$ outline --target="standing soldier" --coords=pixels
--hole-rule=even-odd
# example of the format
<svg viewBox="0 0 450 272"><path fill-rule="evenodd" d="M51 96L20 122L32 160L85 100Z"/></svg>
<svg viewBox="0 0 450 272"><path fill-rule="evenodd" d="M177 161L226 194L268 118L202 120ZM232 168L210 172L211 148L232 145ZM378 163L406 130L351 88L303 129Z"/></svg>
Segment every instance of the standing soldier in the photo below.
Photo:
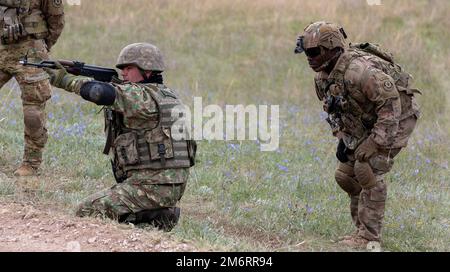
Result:
<svg viewBox="0 0 450 272"><path fill-rule="evenodd" d="M328 121L335 137L339 139L336 155L339 161L335 176L337 183L350 196L350 209L352 220L357 229L352 235L344 236L340 243L354 247L364 247L371 241L380 242L387 192L387 186L383 179L383 175L390 171L393 165L393 158L406 146L420 113L413 93L420 93L410 86L411 76L403 71L400 66L395 63L391 54L382 50L378 46L368 43L345 46L346 33L342 28L332 23L322 22L315 22L306 27L303 34L298 39L295 53L305 52L310 67L317 73L315 77L315 87L318 98L324 103L324 109L328 114Z"/></svg>
<svg viewBox="0 0 450 272"><path fill-rule="evenodd" d="M41 69L22 66L19 62L20 58L29 53L29 52L41 59L48 59L48 52L58 39L64 27L64 13L62 0L0 0L0 33L1 37L0 52L0 88L13 77L17 80L21 89L21 96L23 104L24 124L24 149L23 162L14 174L18 176L26 176L35 175L42 161L42 153L48 137L45 125L46 119L45 108L46 102L51 96L51 87L48 80L48 75Z"/></svg>
<svg viewBox="0 0 450 272"><path fill-rule="evenodd" d="M46 69L51 76L51 84L79 95L86 100L105 106L106 135L107 139L104 153L111 156L114 175L118 183L109 189L96 193L81 203L76 213L79 216L105 216L122 222L143 223L150 223L169 232L178 221L180 209L175 206L182 196L184 192L189 173L189 167L194 165L196 147L194 141L188 140L182 119L173 110L182 104L175 93L164 85L162 74L164 67L162 55L156 46L146 43L137 43L126 46L119 55L116 67L122 70L124 82L116 83L104 83L89 78L71 75L59 64L60 70Z"/></svg>

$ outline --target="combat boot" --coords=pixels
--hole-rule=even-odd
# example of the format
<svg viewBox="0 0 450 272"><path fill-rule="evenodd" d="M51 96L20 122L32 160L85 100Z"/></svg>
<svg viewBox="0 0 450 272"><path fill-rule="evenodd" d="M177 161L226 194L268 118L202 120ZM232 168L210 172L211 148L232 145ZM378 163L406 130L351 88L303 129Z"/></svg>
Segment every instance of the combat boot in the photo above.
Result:
<svg viewBox="0 0 450 272"><path fill-rule="evenodd" d="M351 247L357 249L366 248L369 242L371 242L371 241L365 238L358 235L353 237L352 237L349 239L345 239L339 242L338 244L345 246Z"/></svg>
<svg viewBox="0 0 450 272"><path fill-rule="evenodd" d="M160 214L156 219L155 217L155 221L158 222L157 227L162 230L169 232L175 227L179 220L180 214L180 208L176 207L172 207L172 208L163 209Z"/></svg>
<svg viewBox="0 0 450 272"><path fill-rule="evenodd" d="M38 169L28 164L24 163L20 164L22 165L14 172L15 177L16 176L22 177L27 176L36 176L37 174Z"/></svg>
<svg viewBox="0 0 450 272"><path fill-rule="evenodd" d="M137 224L146 223L154 226L160 230L163 230L167 232L171 231L175 227L178 222L180 215L180 208L176 207L170 208L164 208L153 210L146 210L136 213L133 217L135 218L132 223ZM128 219L124 221L129 221Z"/></svg>

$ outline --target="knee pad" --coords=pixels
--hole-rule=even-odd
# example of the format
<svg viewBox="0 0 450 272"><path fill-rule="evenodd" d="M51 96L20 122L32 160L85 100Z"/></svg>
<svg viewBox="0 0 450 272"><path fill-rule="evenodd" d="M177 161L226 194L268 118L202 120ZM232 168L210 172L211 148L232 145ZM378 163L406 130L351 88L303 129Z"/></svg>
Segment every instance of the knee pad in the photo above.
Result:
<svg viewBox="0 0 450 272"><path fill-rule="evenodd" d="M355 163L354 170L355 175L356 179L363 189L370 189L377 185L377 181L372 169L369 163L356 161Z"/></svg>
<svg viewBox="0 0 450 272"><path fill-rule="evenodd" d="M40 111L34 108L29 108L31 107L24 106L24 121L25 129L28 129L31 134L40 133L43 127L43 122Z"/></svg>
<svg viewBox="0 0 450 272"><path fill-rule="evenodd" d="M339 165L335 172L335 179L339 186L346 192L350 195L353 196L358 195L361 191L361 187L356 180L352 177L353 175L353 168L347 164L339 163Z"/></svg>
<svg viewBox="0 0 450 272"><path fill-rule="evenodd" d="M33 142L36 146L43 147L47 141L48 136L47 131L45 127L45 114L43 108L39 106L24 105L23 111L24 113L24 127L25 137L27 141Z"/></svg>

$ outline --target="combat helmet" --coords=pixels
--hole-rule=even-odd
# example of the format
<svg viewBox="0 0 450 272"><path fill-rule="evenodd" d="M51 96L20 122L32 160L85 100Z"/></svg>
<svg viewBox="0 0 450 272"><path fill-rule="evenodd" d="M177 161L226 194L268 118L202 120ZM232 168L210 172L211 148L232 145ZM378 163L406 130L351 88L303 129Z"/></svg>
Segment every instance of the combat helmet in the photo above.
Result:
<svg viewBox="0 0 450 272"><path fill-rule="evenodd" d="M326 48L330 50L336 48L336 47L345 48L346 45L345 40L347 36L343 28L335 24L322 21L309 24L304 30L304 33L298 37L297 41L297 45L295 49L295 53L301 53L311 48L315 48L321 46Z"/></svg>
<svg viewBox="0 0 450 272"><path fill-rule="evenodd" d="M147 43L133 43L123 48L118 57L116 65L117 69L121 69L128 65L135 65L142 70L147 71L164 71L165 67L162 55L159 49L155 46L151 44Z"/></svg>

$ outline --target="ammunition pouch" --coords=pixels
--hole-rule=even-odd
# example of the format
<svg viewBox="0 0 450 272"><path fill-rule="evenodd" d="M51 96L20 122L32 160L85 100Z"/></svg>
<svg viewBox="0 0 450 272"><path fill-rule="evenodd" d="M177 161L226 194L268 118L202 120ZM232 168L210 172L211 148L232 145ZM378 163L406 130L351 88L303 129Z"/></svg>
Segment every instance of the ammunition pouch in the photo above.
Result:
<svg viewBox="0 0 450 272"><path fill-rule="evenodd" d="M32 1L26 0L0 0L0 7L15 8L19 9L20 14L21 13L27 13L30 7L30 2Z"/></svg>
<svg viewBox="0 0 450 272"><path fill-rule="evenodd" d="M45 39L48 35L48 29L47 24L43 17L41 10L34 10L28 14L28 10L22 13L19 8L13 8L5 7L0 4L0 17L1 43L4 45L14 44L24 40L28 38L39 39Z"/></svg>
<svg viewBox="0 0 450 272"><path fill-rule="evenodd" d="M23 26L19 19L16 8L9 8L1 7L0 10L1 40L1 43L5 45L15 43L22 39L26 34Z"/></svg>
<svg viewBox="0 0 450 272"><path fill-rule="evenodd" d="M145 133L145 141L148 146L150 153L150 157L151 161L160 160L162 165L165 165L166 159L170 159L174 157L173 142L171 138L171 132L170 127L161 127L161 129L156 129Z"/></svg>
<svg viewBox="0 0 450 272"><path fill-rule="evenodd" d="M132 165L139 163L139 157L137 149L137 134L133 132L122 134L116 138L114 145L116 153L115 157L119 165L123 167L123 166Z"/></svg>
<svg viewBox="0 0 450 272"><path fill-rule="evenodd" d="M4 45L12 44L17 42L27 35L25 34L23 25L20 23L12 25L6 26L3 29L1 37L1 43Z"/></svg>
<svg viewBox="0 0 450 272"><path fill-rule="evenodd" d="M185 168L191 167L195 160L195 147L193 147L192 141L175 141L171 136L171 132L170 128L158 127L152 130L143 132L132 131L120 135L116 138L113 145L115 158L118 164L119 168L126 172L132 170L147 169L158 170L162 169Z"/></svg>

